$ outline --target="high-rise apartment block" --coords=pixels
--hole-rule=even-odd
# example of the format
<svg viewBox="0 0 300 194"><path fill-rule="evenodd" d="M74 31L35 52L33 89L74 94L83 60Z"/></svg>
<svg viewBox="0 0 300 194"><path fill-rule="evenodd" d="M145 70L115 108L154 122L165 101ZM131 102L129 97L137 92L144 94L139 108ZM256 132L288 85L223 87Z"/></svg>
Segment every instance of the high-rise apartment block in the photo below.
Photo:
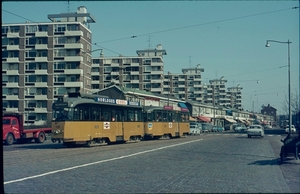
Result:
<svg viewBox="0 0 300 194"><path fill-rule="evenodd" d="M79 7L76 13L72 13L48 15L51 22L36 23L30 22L19 24L2 24L2 90L3 110L24 112L25 118L25 123L39 125L45 125L47 120L51 120L52 114L52 103L58 96L77 91L86 92L90 89L90 76L89 76L91 65L91 44L92 32L88 29L88 24L95 21L91 15L86 12L86 7Z"/></svg>
<svg viewBox="0 0 300 194"><path fill-rule="evenodd" d="M141 90L145 90L157 94L161 94L163 90L163 77L164 73L163 70L164 66L163 55L166 55L166 51L162 49L162 45L156 45L158 46L154 49L137 50L137 56L131 57L117 56L119 57L104 57L104 55L101 51L99 58L93 58L92 63L91 80L92 92L96 92L100 89L102 89L113 84L119 85L120 87L129 88L135 88Z"/></svg>

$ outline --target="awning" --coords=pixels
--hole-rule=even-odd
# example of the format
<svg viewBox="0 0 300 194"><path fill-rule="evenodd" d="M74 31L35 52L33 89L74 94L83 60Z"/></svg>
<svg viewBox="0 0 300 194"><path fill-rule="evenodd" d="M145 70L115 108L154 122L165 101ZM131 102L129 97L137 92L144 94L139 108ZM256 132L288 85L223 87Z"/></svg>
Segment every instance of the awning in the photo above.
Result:
<svg viewBox="0 0 300 194"><path fill-rule="evenodd" d="M247 124L251 123L247 120L245 120L243 121Z"/></svg>
<svg viewBox="0 0 300 194"><path fill-rule="evenodd" d="M231 123L236 123L236 121L232 119L226 118L225 119L225 120Z"/></svg>
<svg viewBox="0 0 300 194"><path fill-rule="evenodd" d="M192 117L190 117L189 120L192 121L196 121L196 119Z"/></svg>
<svg viewBox="0 0 300 194"><path fill-rule="evenodd" d="M199 116L197 118L202 121L206 122L210 122L211 119L209 117Z"/></svg>
<svg viewBox="0 0 300 194"><path fill-rule="evenodd" d="M188 109L187 108L187 107L184 103L180 102L178 103L179 107L184 108Z"/></svg>
<svg viewBox="0 0 300 194"><path fill-rule="evenodd" d="M247 123L243 120L239 119L236 120L242 123Z"/></svg>

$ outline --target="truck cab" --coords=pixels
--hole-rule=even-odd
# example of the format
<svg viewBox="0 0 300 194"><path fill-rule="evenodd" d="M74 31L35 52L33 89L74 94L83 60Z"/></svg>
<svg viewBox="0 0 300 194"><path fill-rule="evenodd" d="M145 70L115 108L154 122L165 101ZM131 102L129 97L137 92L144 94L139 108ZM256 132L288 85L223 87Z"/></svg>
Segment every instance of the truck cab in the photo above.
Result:
<svg viewBox="0 0 300 194"><path fill-rule="evenodd" d="M5 143L10 144L11 144L12 138L15 139L19 139L21 135L21 128L18 118L14 116L5 116L2 118L3 130L3 141L10 141Z"/></svg>

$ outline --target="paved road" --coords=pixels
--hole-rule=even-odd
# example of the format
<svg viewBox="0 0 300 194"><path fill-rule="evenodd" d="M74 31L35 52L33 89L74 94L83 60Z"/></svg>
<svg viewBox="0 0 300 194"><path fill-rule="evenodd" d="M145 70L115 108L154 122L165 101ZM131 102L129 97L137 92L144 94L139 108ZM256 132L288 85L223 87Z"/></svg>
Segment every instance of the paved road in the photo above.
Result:
<svg viewBox="0 0 300 194"><path fill-rule="evenodd" d="M286 134L267 134L263 139L257 138L248 139L245 133L223 132L225 133L213 133L168 140L146 141L135 143L93 147L89 148L65 148L58 144L52 144L50 140L42 144L19 144L3 147L4 165L4 187L6 193L206 193L256 193L260 192L277 193L300 193L300 162L293 159L287 159L283 164L279 164L280 139L284 138Z"/></svg>

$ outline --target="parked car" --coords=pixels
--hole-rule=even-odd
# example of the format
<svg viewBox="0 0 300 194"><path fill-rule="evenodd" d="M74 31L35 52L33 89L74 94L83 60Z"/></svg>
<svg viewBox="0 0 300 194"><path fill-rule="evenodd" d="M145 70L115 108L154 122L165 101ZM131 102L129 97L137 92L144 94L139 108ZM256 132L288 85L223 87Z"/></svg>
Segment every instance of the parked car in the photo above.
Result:
<svg viewBox="0 0 300 194"><path fill-rule="evenodd" d="M224 128L220 126L214 126L212 130L214 132L223 132L224 130Z"/></svg>
<svg viewBox="0 0 300 194"><path fill-rule="evenodd" d="M212 132L212 130L213 126L209 123L202 123L202 132L206 132L209 133L207 132Z"/></svg>
<svg viewBox="0 0 300 194"><path fill-rule="evenodd" d="M199 123L190 123L190 135L200 135L202 131L202 125Z"/></svg>
<svg viewBox="0 0 300 194"><path fill-rule="evenodd" d="M251 138L253 136L258 136L262 138L264 137L264 130L262 126L260 125L250 125L248 130L247 131L248 138Z"/></svg>
<svg viewBox="0 0 300 194"><path fill-rule="evenodd" d="M239 126L235 128L235 132L243 132L247 131L247 127L245 126Z"/></svg>
<svg viewBox="0 0 300 194"><path fill-rule="evenodd" d="M296 129L294 125L291 125L291 132L294 133L296 132ZM287 125L285 129L285 133L288 133L289 131L289 125Z"/></svg>

